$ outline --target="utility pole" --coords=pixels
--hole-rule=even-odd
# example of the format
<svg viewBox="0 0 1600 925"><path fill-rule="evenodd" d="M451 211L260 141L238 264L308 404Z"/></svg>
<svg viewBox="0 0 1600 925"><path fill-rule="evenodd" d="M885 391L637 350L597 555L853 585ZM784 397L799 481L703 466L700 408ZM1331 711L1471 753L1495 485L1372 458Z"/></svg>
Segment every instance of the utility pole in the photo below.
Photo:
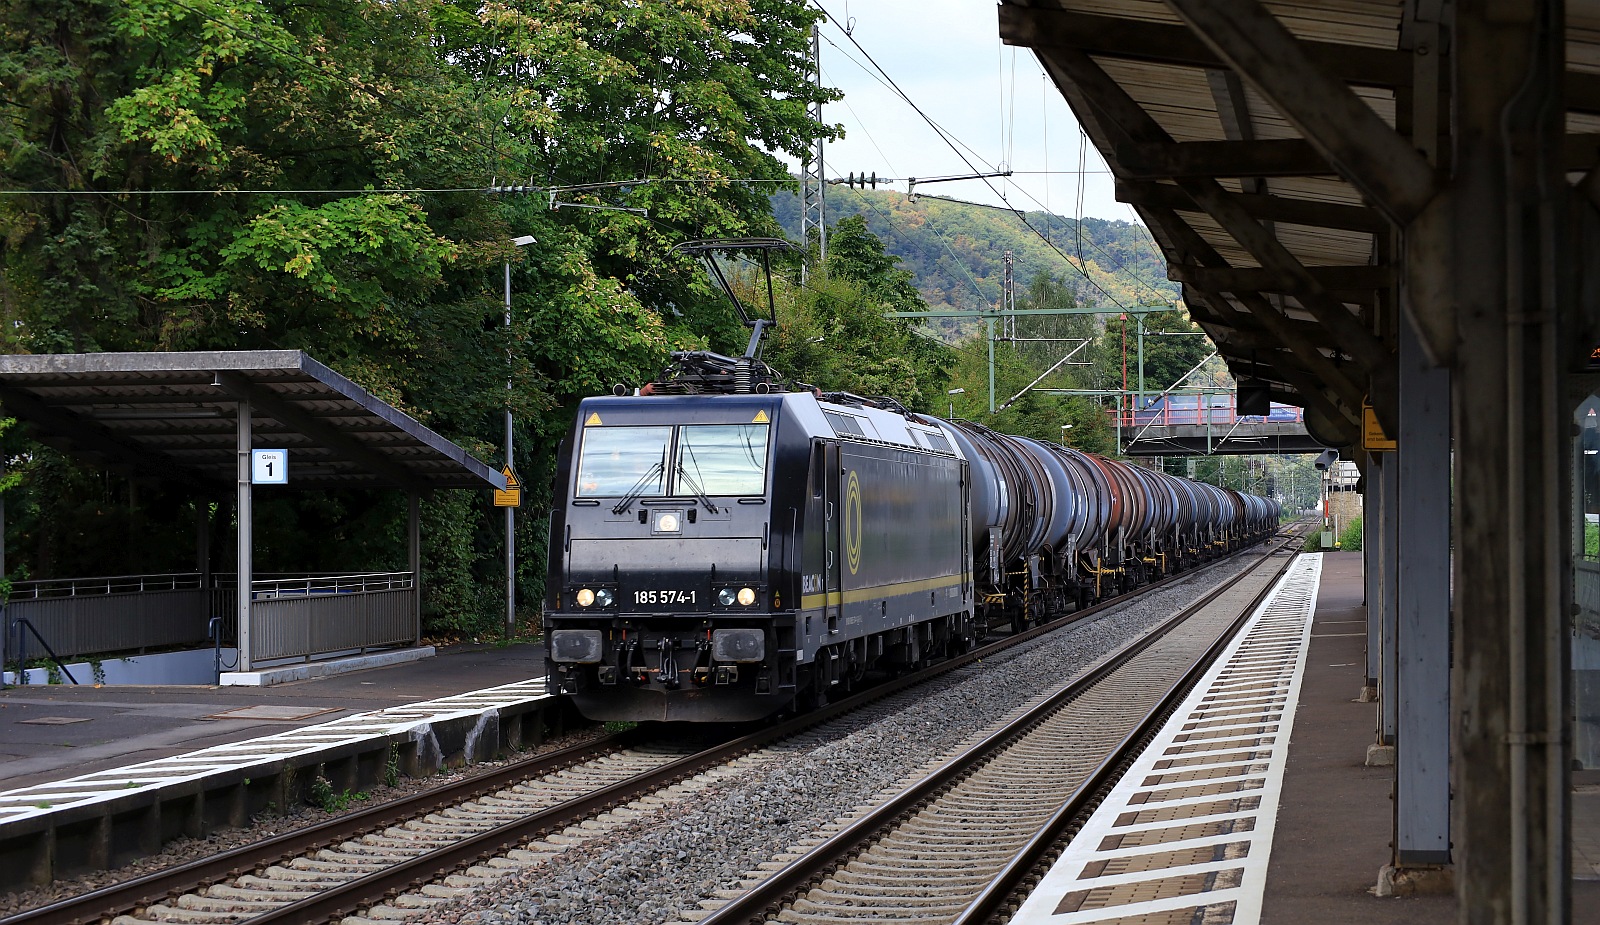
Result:
<svg viewBox="0 0 1600 925"><path fill-rule="evenodd" d="M504 413L505 472L509 474L515 472L513 446L513 378L514 359L511 336L512 315L511 262L509 256L504 265L504 327L507 337L507 362L506 403ZM515 604L515 506L506 506L505 511L505 551L506 587L505 632L507 640L514 637L516 629ZM537 243L533 235L523 235L509 240L515 249ZM420 581L420 575L415 575L413 581Z"/></svg>
<svg viewBox="0 0 1600 925"><path fill-rule="evenodd" d="M815 229L818 245L818 264L826 260L825 190L826 186L824 167L824 139L819 135L815 142L814 156L807 157L802 163L800 231L803 245L809 247L811 232ZM808 81L815 87L821 87L820 60L820 24L814 24L811 34ZM822 125L822 103L814 100L808 107L808 116L816 127ZM802 286L809 280L808 262L802 261L801 272Z"/></svg>
<svg viewBox="0 0 1600 925"><path fill-rule="evenodd" d="M1145 406L1145 390L1144 339L1145 333L1143 313L1136 314L1137 332L1138 395L1137 406L1141 411Z"/></svg>
<svg viewBox="0 0 1600 925"><path fill-rule="evenodd" d="M1003 253L1003 290L1001 311L1006 312L1006 336L1014 341L1017 336L1016 327L1014 282L1013 269L1013 252L1008 250Z"/></svg>

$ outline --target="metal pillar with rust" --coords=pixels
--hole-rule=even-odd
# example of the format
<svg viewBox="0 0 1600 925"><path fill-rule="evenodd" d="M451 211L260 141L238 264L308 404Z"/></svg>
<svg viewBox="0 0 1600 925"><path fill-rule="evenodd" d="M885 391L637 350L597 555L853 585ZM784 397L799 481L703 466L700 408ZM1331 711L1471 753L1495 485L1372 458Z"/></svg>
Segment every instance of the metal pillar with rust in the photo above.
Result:
<svg viewBox="0 0 1600 925"><path fill-rule="evenodd" d="M1449 481L1438 476L1450 466L1450 372L1430 364L1408 319L1399 319L1400 401L1398 526L1400 546L1407 552L1399 561L1396 632L1397 652L1397 706L1394 864L1397 869L1444 865L1450 863L1449 692L1450 550L1451 495Z"/></svg>

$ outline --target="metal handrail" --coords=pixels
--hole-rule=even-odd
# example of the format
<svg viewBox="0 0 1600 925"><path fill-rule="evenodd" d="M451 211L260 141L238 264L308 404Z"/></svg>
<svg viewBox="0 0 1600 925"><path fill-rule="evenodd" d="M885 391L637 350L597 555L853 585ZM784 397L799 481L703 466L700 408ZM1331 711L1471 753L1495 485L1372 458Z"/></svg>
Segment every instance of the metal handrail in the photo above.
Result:
<svg viewBox="0 0 1600 925"><path fill-rule="evenodd" d="M411 571L344 574L303 575L290 577L253 580L251 586L252 597L268 596L355 593L413 589L416 578Z"/></svg>
<svg viewBox="0 0 1600 925"><path fill-rule="evenodd" d="M40 579L14 582L9 597L11 601L154 591L195 590L202 588L202 574L197 572L136 575L102 576L78 578Z"/></svg>
<svg viewBox="0 0 1600 925"><path fill-rule="evenodd" d="M79 684L60 657L27 618L11 618L7 631L15 630L17 638L17 666L15 674L18 685L27 685L27 637L23 631L33 636L44 648L50 659L61 673L75 686Z"/></svg>

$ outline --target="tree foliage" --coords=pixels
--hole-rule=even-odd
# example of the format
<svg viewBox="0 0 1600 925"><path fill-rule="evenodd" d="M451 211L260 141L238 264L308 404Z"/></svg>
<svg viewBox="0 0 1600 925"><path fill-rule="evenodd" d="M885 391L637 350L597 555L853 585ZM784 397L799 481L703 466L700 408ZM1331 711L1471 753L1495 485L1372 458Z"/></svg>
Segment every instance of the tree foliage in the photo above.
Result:
<svg viewBox="0 0 1600 925"><path fill-rule="evenodd" d="M915 410L934 412L952 360L949 347L917 332L914 320L887 317L888 312L915 311L926 308L910 276L859 219L845 219L830 234L828 258L806 286L782 285L783 309L766 360L782 374L829 391L846 391L861 395L890 397Z"/></svg>
<svg viewBox="0 0 1600 925"><path fill-rule="evenodd" d="M1139 391L1142 374L1143 394L1152 399L1171 387L1193 388L1201 383L1196 378L1184 379L1213 349L1199 328L1181 310L1169 309L1142 313L1125 313L1107 317L1103 337L1094 349L1094 360L1101 382L1114 383L1111 387ZM1140 363L1142 349L1142 373Z"/></svg>

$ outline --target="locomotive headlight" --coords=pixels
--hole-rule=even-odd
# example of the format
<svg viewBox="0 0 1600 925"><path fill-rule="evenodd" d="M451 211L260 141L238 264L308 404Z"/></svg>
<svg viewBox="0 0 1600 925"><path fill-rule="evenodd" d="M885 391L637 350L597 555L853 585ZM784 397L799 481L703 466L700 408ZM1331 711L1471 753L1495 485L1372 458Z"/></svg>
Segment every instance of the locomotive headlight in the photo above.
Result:
<svg viewBox="0 0 1600 925"><path fill-rule="evenodd" d="M664 512L659 515L656 521L656 532L661 533L676 533L680 531L680 523L679 516L673 512Z"/></svg>
<svg viewBox="0 0 1600 925"><path fill-rule="evenodd" d="M575 596L575 600L580 607L589 607L593 605L596 599L596 595L594 591L587 588L583 588L578 591Z"/></svg>
<svg viewBox="0 0 1600 925"><path fill-rule="evenodd" d="M749 606L755 602L755 591L747 587L739 590L737 594L737 600L740 605L745 606Z"/></svg>
<svg viewBox="0 0 1600 925"><path fill-rule="evenodd" d="M736 597L735 591L730 588L723 588L718 593L718 602L723 606L731 606L735 603Z"/></svg>
<svg viewBox="0 0 1600 925"><path fill-rule="evenodd" d="M601 589L594 593L594 599L599 606L603 608L607 608L611 606L615 599L613 593L607 589Z"/></svg>

